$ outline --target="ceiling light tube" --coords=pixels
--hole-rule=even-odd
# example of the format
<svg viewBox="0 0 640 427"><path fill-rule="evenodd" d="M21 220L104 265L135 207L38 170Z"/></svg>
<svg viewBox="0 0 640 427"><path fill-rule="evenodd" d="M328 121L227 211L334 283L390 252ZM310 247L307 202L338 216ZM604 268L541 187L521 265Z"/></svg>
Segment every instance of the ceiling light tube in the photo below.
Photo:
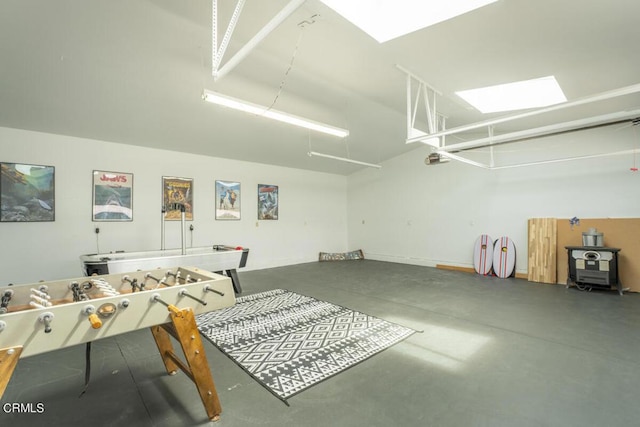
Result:
<svg viewBox="0 0 640 427"><path fill-rule="evenodd" d="M327 158L345 162L361 165L376 168L380 168L383 166L376 164L368 163L347 158L334 156L332 155L320 153L312 151L311 150L308 154L311 158L311 156L315 156Z"/></svg>
<svg viewBox="0 0 640 427"><path fill-rule="evenodd" d="M215 92L204 89L203 96L203 100L219 105L256 115L316 131L338 137L343 138L349 135L349 131L347 130L325 124L283 112L275 110L262 106L244 101Z"/></svg>

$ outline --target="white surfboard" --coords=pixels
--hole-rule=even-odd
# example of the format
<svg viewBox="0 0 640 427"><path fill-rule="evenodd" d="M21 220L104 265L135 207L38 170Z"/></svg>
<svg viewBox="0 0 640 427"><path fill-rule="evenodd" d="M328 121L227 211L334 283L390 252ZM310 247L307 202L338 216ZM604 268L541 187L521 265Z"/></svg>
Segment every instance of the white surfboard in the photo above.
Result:
<svg viewBox="0 0 640 427"><path fill-rule="evenodd" d="M474 248L474 266L475 270L478 274L487 275L491 272L493 259L494 245L493 239L489 235L483 234L477 238Z"/></svg>
<svg viewBox="0 0 640 427"><path fill-rule="evenodd" d="M509 277L513 274L515 266L516 256L515 246L513 242L509 237L504 236L495 241L494 246L493 260L494 272L499 278L505 278Z"/></svg>

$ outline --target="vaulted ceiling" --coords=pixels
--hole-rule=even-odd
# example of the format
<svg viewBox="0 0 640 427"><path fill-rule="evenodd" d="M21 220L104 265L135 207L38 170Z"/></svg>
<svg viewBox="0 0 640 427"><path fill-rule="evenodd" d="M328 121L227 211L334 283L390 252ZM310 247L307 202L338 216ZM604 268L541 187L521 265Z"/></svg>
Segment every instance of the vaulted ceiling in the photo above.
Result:
<svg viewBox="0 0 640 427"><path fill-rule="evenodd" d="M0 126L16 128L347 175L361 166L306 155L310 150L376 164L417 147L406 143L406 79L396 64L408 69L441 92L437 109L446 116L450 128L498 116L479 114L456 96L455 91L552 75L556 77L569 101L640 82L640 60L637 44L640 40L640 2L633 0L586 2L582 0L502 0L464 15L380 45L318 0L307 0L227 75L215 81L212 75L212 5L210 0L3 0L0 4ZM203 102L201 95L204 88L267 106L275 102L274 108L351 130L344 141ZM224 58L223 65L289 2L285 0L247 0ZM640 96L634 94L517 124L529 126L640 107ZM221 39L237 1L218 0L219 39ZM513 130L514 123L497 131Z"/></svg>

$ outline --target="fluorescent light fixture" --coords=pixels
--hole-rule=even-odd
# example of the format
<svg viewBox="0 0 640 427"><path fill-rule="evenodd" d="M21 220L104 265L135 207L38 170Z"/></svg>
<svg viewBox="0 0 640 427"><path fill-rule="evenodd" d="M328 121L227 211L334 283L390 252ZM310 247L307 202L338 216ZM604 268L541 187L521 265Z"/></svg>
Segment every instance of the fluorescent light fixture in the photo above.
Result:
<svg viewBox="0 0 640 427"><path fill-rule="evenodd" d="M568 101L554 76L549 76L540 78L498 85L488 87L454 92L459 96L481 112L486 113L500 112L543 107Z"/></svg>
<svg viewBox="0 0 640 427"><path fill-rule="evenodd" d="M349 135L349 131L286 113L275 110L262 106L237 99L208 90L204 90L203 95L203 99L208 102L256 115L316 131L343 138Z"/></svg>
<svg viewBox="0 0 640 427"><path fill-rule="evenodd" d="M381 168L381 165L364 162L342 157L335 156L312 151L308 152L309 157L313 156L322 157L340 161L356 164L376 168Z"/></svg>
<svg viewBox="0 0 640 427"><path fill-rule="evenodd" d="M498 0L357 0L321 0L322 2L372 37L380 43L399 37L466 13L492 3Z"/></svg>

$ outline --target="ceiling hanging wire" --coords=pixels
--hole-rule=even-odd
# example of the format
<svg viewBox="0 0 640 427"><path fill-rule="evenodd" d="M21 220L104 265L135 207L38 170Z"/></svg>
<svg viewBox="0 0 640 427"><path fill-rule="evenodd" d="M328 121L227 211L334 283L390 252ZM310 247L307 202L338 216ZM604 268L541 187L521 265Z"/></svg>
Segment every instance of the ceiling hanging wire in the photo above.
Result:
<svg viewBox="0 0 640 427"><path fill-rule="evenodd" d="M218 80L227 74L234 68L259 44L277 27L299 8L306 0L292 0L275 16L251 39L242 46L238 52L221 67L219 66L226 50L216 50L217 38L217 22L216 9L214 9L213 18L213 25L214 29L212 33L214 54L217 58L218 66L213 68L212 73L215 79ZM237 22L237 18L244 3L244 0L239 0L236 6L236 10L227 30L230 38ZM214 4L214 8L217 8L217 0L211 0Z"/></svg>
<svg viewBox="0 0 640 427"><path fill-rule="evenodd" d="M220 67L222 60L244 4L244 0L238 0L235 10L226 30L223 40L218 49L218 27L217 0L212 0L212 74L216 82L231 71L277 27L296 11L306 0L292 0L279 12L251 39L243 45L235 55ZM274 109L272 109L281 93L293 64L302 36L302 30L297 45L289 65L273 103L268 107L256 104L206 89L202 90L202 99L208 102L263 117L328 134L342 139L350 133L347 129L343 129ZM298 24L301 29L315 22L316 14Z"/></svg>
<svg viewBox="0 0 640 427"><path fill-rule="evenodd" d="M212 0L212 12L213 30L212 34L213 54L213 75L216 80L222 77L240 61L274 28L302 4L305 0L293 0L273 19L229 61L219 70L221 61L226 49L228 40L232 33L243 5L244 1L239 0L235 11L220 48L216 50L217 42L217 0ZM271 114L283 90L293 67L301 44L305 28L315 23L316 14L298 24L300 31L294 50L277 92L271 104L267 107L262 109L262 115ZM205 90L203 94L203 99L228 106L233 103L233 107L245 111L257 111L257 105L241 108L240 103L249 104L238 100L228 98L224 103L220 101L221 95ZM308 137L308 155L329 158L341 161L377 168L382 167L378 164L373 164L350 159L349 149L347 140L347 158L345 158L311 151L310 131ZM347 130L338 135L343 138L349 135ZM282 115L282 114L274 110L273 114ZM378 149L378 157L380 153Z"/></svg>
<svg viewBox="0 0 640 427"><path fill-rule="evenodd" d="M201 66L204 71L202 77L202 88L206 87L206 79L208 75L210 75L208 71L207 70L205 63L205 56L203 52L203 46L199 43L198 47L200 58ZM215 5L212 4L212 8L214 8L214 10L212 13L215 20ZM204 8L204 5L201 6Z"/></svg>
<svg viewBox="0 0 640 427"><path fill-rule="evenodd" d="M352 157L350 156L349 141L347 138L345 141L345 145L347 157L348 158Z"/></svg>
<svg viewBox="0 0 640 427"><path fill-rule="evenodd" d="M309 25L311 25L316 22L314 18L318 16L317 14L310 17L309 20L305 20L299 23L298 26L300 29L299 35L288 67L284 75L277 92L272 103L267 108L265 111L271 110L275 105L285 85L290 72L292 69L300 46L304 33L304 29Z"/></svg>
<svg viewBox="0 0 640 427"><path fill-rule="evenodd" d="M637 157L638 145L640 145L640 141L637 129L637 126L640 125L640 118L638 118L632 121L633 132L634 132L635 147L633 151L633 165L630 169L631 172L638 172L637 162L636 164Z"/></svg>

